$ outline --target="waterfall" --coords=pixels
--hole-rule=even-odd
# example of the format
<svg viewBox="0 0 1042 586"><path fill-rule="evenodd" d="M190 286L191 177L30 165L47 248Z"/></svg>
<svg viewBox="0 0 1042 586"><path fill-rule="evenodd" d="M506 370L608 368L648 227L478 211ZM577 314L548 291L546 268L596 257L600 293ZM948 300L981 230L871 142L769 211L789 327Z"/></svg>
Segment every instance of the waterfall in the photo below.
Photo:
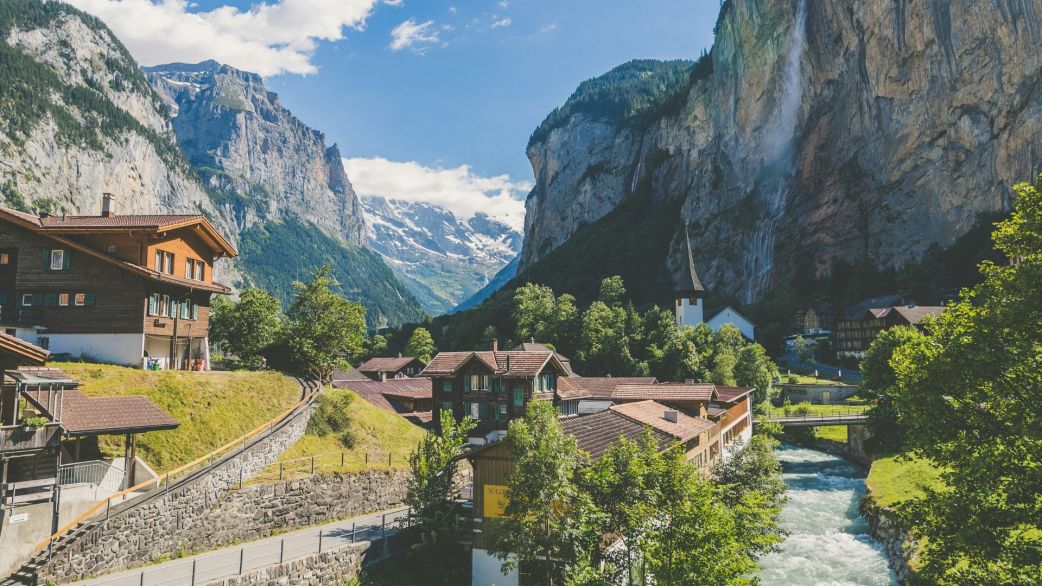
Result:
<svg viewBox="0 0 1042 586"><path fill-rule="evenodd" d="M781 93L775 112L776 123L764 141L764 161L766 166L785 171L777 171L774 178L765 186L766 201L748 247L745 260L747 280L744 301L751 304L766 290L773 267L775 238L777 226L786 204L789 190L788 184L793 172L792 158L792 145L803 97L801 57L806 43L807 0L799 0L794 25L787 49L782 74Z"/></svg>

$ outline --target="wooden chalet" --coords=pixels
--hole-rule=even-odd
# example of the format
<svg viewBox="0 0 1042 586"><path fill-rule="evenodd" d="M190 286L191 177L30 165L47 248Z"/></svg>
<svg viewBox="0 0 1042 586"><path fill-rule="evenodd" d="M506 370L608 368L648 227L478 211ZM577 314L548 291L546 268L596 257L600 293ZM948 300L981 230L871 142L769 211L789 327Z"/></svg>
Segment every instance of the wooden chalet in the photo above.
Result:
<svg viewBox="0 0 1042 586"><path fill-rule="evenodd" d="M374 381L384 381L390 379L410 378L418 375L424 368L423 362L417 358L406 356L396 357L374 357L361 364L357 369L361 374Z"/></svg>
<svg viewBox="0 0 1042 586"><path fill-rule="evenodd" d="M865 309L848 315L837 321L832 335L834 348L840 357L863 358L865 352L881 331L900 325L910 325L919 328L923 327L925 318L939 315L946 308L939 306L920 306L909 304Z"/></svg>
<svg viewBox="0 0 1042 586"><path fill-rule="evenodd" d="M236 250L203 215L116 215L110 195L105 197L100 216L38 216L0 207L0 330L62 355L87 357L105 362L154 368L201 369L209 368L208 321L211 295L229 293L231 289L214 281L214 264L219 258L236 256Z"/></svg>

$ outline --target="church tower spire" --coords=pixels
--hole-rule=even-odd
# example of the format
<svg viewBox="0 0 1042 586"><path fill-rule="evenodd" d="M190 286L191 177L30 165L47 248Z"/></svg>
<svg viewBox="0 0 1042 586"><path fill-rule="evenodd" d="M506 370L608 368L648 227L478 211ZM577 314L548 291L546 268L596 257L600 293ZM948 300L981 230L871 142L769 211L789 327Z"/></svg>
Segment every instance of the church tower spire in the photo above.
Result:
<svg viewBox="0 0 1042 586"><path fill-rule="evenodd" d="M677 324L682 328L686 326L696 326L704 322L704 311L703 302L705 295L705 290L697 274L687 225L684 226L686 259L681 268L680 276L675 289L675 295L676 305L675 309Z"/></svg>

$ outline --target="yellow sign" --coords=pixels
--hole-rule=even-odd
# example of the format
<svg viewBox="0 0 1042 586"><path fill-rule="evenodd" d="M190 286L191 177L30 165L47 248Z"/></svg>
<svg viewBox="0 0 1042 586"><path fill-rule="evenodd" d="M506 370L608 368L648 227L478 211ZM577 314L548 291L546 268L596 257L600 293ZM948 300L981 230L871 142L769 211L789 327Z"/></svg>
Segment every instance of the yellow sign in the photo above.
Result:
<svg viewBox="0 0 1042 586"><path fill-rule="evenodd" d="M485 484L483 491L483 516L486 518L498 518L504 516L506 507L508 502L507 487L502 485L497 485Z"/></svg>

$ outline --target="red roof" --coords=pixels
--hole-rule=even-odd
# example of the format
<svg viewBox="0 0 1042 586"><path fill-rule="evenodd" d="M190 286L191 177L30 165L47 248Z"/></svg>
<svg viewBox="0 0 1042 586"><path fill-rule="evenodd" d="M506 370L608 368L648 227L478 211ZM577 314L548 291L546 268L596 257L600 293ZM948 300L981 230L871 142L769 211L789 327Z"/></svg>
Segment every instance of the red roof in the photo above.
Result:
<svg viewBox="0 0 1042 586"><path fill-rule="evenodd" d="M618 385L611 394L611 399L632 400L685 401L709 401L716 397L716 386L712 383L660 383L658 384L630 384Z"/></svg>
<svg viewBox="0 0 1042 586"><path fill-rule="evenodd" d="M566 417L561 419L562 430L567 434L575 437L579 448L595 460L601 457L607 449L621 438L625 438L635 441L645 433L649 426L611 410L607 410L591 415ZM673 444L674 438L659 430L651 427L652 436L656 441L661 452Z"/></svg>
<svg viewBox="0 0 1042 586"><path fill-rule="evenodd" d="M432 398L432 381L427 378L403 378L401 379L391 379L384 381L347 381L338 385L343 388L347 388L356 392L362 391L379 393L388 397L399 397L413 399Z"/></svg>
<svg viewBox="0 0 1042 586"><path fill-rule="evenodd" d="M67 389L62 392L60 407L55 407L56 412L47 414L53 419L60 417L60 423L69 435L121 434L173 429L179 426L179 423L145 396L88 397L78 390ZM47 390L31 390L24 392L41 410L47 412Z"/></svg>
<svg viewBox="0 0 1042 586"><path fill-rule="evenodd" d="M745 387L733 387L717 386L716 389L718 399L723 402L731 403L743 398L752 393L754 389Z"/></svg>
<svg viewBox="0 0 1042 586"><path fill-rule="evenodd" d="M555 363L559 371L567 374L568 370L553 351L482 351L480 352L442 352L436 355L431 362L419 375L424 376L453 375L465 364L473 359L484 365L495 374L507 376L535 376L541 373L548 363Z"/></svg>
<svg viewBox="0 0 1042 586"><path fill-rule="evenodd" d="M651 385L657 382L654 377L585 377L573 376L566 378L559 378L558 383L558 396L562 399L593 398L611 398L614 391L618 386L630 384L645 385Z"/></svg>
<svg viewBox="0 0 1042 586"><path fill-rule="evenodd" d="M654 401L648 400L612 406L611 410L643 424L668 434L679 441L684 442L714 427L711 421L697 417L693 417ZM667 413L674 414L677 419L676 423L666 418Z"/></svg>
<svg viewBox="0 0 1042 586"><path fill-rule="evenodd" d="M418 363L422 368L422 363L417 358L411 357L375 357L365 361L356 369L361 372L397 372L405 368L414 362Z"/></svg>

